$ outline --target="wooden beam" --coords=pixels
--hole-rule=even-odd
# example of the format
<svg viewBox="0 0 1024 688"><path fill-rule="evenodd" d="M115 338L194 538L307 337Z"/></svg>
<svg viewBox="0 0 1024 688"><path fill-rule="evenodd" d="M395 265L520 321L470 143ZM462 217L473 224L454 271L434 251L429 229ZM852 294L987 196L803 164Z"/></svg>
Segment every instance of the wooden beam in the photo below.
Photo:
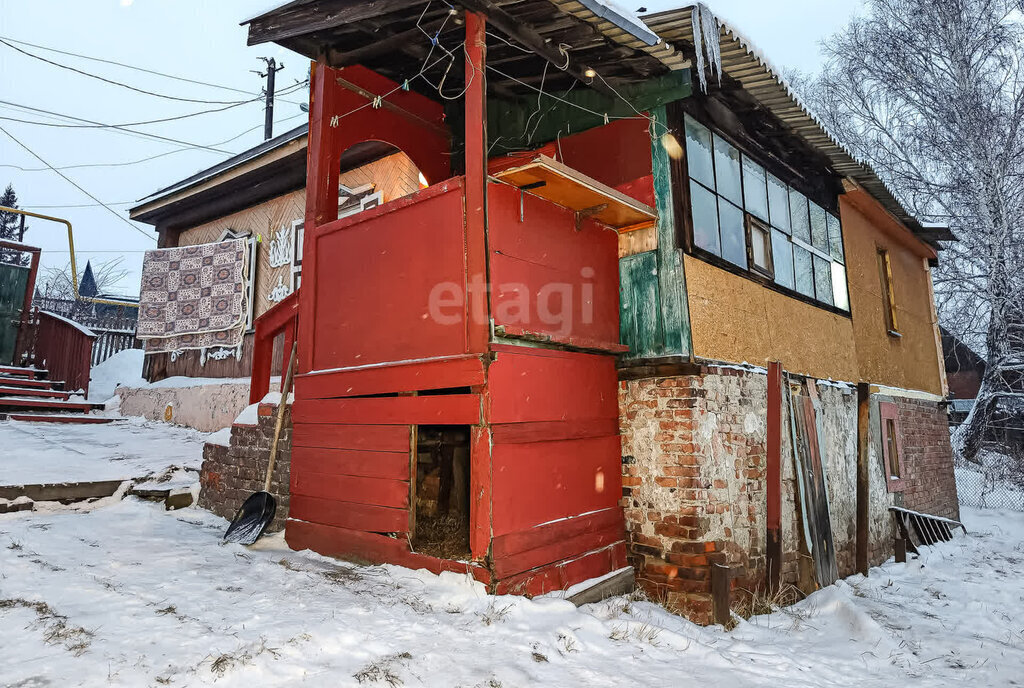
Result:
<svg viewBox="0 0 1024 688"><path fill-rule="evenodd" d="M460 4L471 10L484 14L492 25L511 39L532 50L557 68L570 74L583 83L606 95L614 97L614 92L603 83L584 76L583 69L579 66L575 65L533 27L515 18L489 0L460 0Z"/></svg>
<svg viewBox="0 0 1024 688"><path fill-rule="evenodd" d="M779 361L770 361L768 365L767 385L767 443L766 484L767 500L766 511L767 549L766 586L769 593L777 592L781 585L782 550L781 527L781 492L782 488L781 471L782 395L782 367Z"/></svg>
<svg viewBox="0 0 1024 688"><path fill-rule="evenodd" d="M858 400L858 416L857 437L858 443L856 503L856 570L867 577L869 570L869 484L870 394L869 383L862 383L857 384Z"/></svg>
<svg viewBox="0 0 1024 688"><path fill-rule="evenodd" d="M308 3L292 7L288 7L265 14L250 21L247 44L251 46L268 42L275 42L298 36L331 29L338 26L368 19L411 7L420 4L419 0L367 0L357 3L344 0L323 1L315 3Z"/></svg>

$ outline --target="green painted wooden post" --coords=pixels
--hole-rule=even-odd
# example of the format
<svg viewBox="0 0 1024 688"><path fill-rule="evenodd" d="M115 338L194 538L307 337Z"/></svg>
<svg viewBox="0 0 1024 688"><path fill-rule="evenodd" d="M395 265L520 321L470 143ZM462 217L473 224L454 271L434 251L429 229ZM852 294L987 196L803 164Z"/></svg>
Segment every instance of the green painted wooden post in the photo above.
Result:
<svg viewBox="0 0 1024 688"><path fill-rule="evenodd" d="M651 357L665 354L664 330L661 312L657 251L651 251L620 258L620 342L630 347L630 357Z"/></svg>
<svg viewBox="0 0 1024 688"><path fill-rule="evenodd" d="M652 139L651 153L656 207L659 217L657 226L658 242L658 274L661 297L661 305L665 336L665 353L672 355L691 355L692 343L684 269L678 244L670 159L660 140L661 134L667 131L667 115L665 106L659 106L651 109L650 113L654 121L651 125L657 128Z"/></svg>

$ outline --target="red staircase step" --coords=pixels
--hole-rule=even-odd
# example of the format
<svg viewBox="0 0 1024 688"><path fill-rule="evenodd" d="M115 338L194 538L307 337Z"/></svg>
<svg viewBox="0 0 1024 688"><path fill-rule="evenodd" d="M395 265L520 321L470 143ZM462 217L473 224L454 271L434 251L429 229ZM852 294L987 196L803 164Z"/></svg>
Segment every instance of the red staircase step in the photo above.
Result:
<svg viewBox="0 0 1024 688"><path fill-rule="evenodd" d="M114 422L115 418L99 416L82 415L74 414L45 414L23 413L11 413L7 415L7 419L28 422L42 422L72 424L104 424Z"/></svg>
<svg viewBox="0 0 1024 688"><path fill-rule="evenodd" d="M4 386L0 386L0 397L10 396L21 397L33 397L54 398L66 400L71 396L71 393L57 390L34 388L23 388Z"/></svg>
<svg viewBox="0 0 1024 688"><path fill-rule="evenodd" d="M0 397L0 408L12 408L32 411L37 410L63 410L85 412L98 408L102 408L103 404L94 404L87 402L78 402L22 397Z"/></svg>
<svg viewBox="0 0 1024 688"><path fill-rule="evenodd" d="M10 376L0 375L0 386L7 387L27 388L48 389L56 389L63 386L63 382L44 379L33 379L25 377Z"/></svg>
<svg viewBox="0 0 1024 688"><path fill-rule="evenodd" d="M23 377L34 379L41 373L45 374L45 371L34 368L30 368L14 366L0 366L0 375Z"/></svg>

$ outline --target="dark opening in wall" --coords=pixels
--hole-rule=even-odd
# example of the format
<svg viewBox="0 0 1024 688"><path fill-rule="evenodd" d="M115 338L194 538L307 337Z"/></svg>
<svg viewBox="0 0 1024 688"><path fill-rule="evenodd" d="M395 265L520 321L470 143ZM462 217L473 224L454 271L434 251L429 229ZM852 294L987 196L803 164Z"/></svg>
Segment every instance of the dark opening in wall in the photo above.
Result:
<svg viewBox="0 0 1024 688"><path fill-rule="evenodd" d="M469 536L470 500L470 430L468 426L431 426L424 425L416 427L416 440L414 502L415 515L412 543L416 552L447 559L465 560L470 558Z"/></svg>

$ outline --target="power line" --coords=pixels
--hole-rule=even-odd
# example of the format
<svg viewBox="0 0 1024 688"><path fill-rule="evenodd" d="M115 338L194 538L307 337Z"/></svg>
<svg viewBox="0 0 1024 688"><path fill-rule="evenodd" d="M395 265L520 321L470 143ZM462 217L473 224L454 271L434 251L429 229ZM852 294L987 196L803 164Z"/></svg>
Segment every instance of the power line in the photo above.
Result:
<svg viewBox="0 0 1024 688"><path fill-rule="evenodd" d="M129 166L150 161L181 152L193 150L190 146L177 149L135 160L111 163L90 163L60 166L55 169L66 170L92 168ZM259 124L221 142L209 144L213 147L218 147L232 142L245 135L262 128L264 124ZM0 168L10 168L25 172L51 171L48 167L25 168L17 165L0 163ZM279 124L303 117L307 117L306 113L301 112L295 115L276 120L274 124ZM55 207L73 207L71 206L51 206ZM38 208L46 206L33 206ZM93 204L88 204L91 208Z"/></svg>
<svg viewBox="0 0 1024 688"><path fill-rule="evenodd" d="M110 202L103 204L99 203L85 204L67 204L45 205L24 205L22 209L28 210L49 209L97 207L104 205L114 206L121 205L130 205L136 202L134 201L127 201L125 202ZM49 168L40 168L45 169L49 170Z"/></svg>
<svg viewBox="0 0 1024 688"><path fill-rule="evenodd" d="M73 116L33 107L21 105L7 101L0 100L0 104L9 105L17 107L34 112L95 125L100 125L104 128L119 131L126 132L137 136L141 136L194 148L202 149L224 154L231 154L231 152L219 149L215 147L201 145L175 139L145 132L128 129L119 125L111 125Z"/></svg>
<svg viewBox="0 0 1024 688"><path fill-rule="evenodd" d="M71 124L55 122L44 122L7 117L0 117L1 120L44 126L64 128L120 128L169 122L217 112L221 112L229 109L256 102L258 98L217 108L151 120L123 123L114 125L106 124Z"/></svg>
<svg viewBox="0 0 1024 688"><path fill-rule="evenodd" d="M174 80L243 94L251 96L258 96L261 94L241 89L188 78L148 69L112 60L83 55L23 41L0 35L0 39L13 43L68 56L112 65ZM284 101L294 104L301 104L297 101Z"/></svg>
<svg viewBox="0 0 1024 688"><path fill-rule="evenodd" d="M153 237L136 226L108 205L104 203L90 193L71 179L51 165L26 145L0 125L0 132L2 132L22 148L65 180L83 193L106 209L124 223L148 239L153 240Z"/></svg>
<svg viewBox="0 0 1024 688"><path fill-rule="evenodd" d="M179 97L138 88L125 83L110 79L51 60L18 47L0 38L0 43L24 55L62 69L74 72L84 76L140 93L170 100L186 102L223 105L237 103L237 101L214 101Z"/></svg>

